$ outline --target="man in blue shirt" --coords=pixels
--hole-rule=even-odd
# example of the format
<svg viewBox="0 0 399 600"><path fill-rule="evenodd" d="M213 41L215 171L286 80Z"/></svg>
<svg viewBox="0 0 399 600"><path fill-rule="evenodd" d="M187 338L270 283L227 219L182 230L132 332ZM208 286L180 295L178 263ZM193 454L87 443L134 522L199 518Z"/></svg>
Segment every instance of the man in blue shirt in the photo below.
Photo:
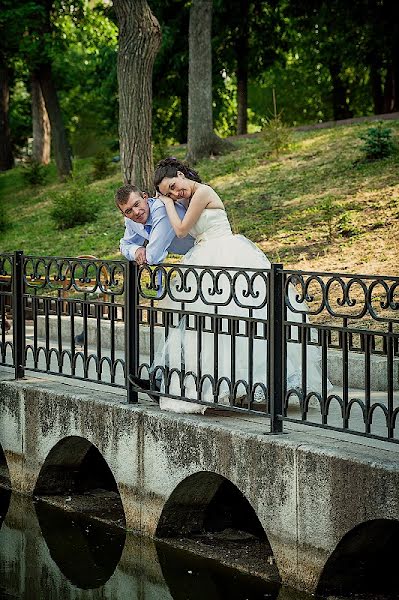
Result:
<svg viewBox="0 0 399 600"><path fill-rule="evenodd" d="M120 241L120 251L129 260L134 260L140 265L144 263L155 264L163 262L168 253L184 254L194 245L194 239L190 236L180 239L176 236L168 218L164 204L158 198L151 198L137 187L130 184L126 184L118 189L115 194L115 203L125 218L125 232L123 237ZM185 207L176 202L176 209L180 217L184 218Z"/></svg>
<svg viewBox="0 0 399 600"><path fill-rule="evenodd" d="M115 201L116 205L125 217L125 232L123 237L120 241L120 251L129 260L134 260L140 265L145 263L156 264L163 262L168 253L184 254L194 245L194 240L190 235L180 239L176 236L168 218L165 207L162 201L156 198L151 198L137 187L130 184L126 184L118 189L115 194ZM159 398L151 394L152 388L149 380L145 380L130 374L129 379L133 387L139 392L145 390L152 399L159 403ZM176 209L180 217L183 219L186 208L177 202ZM155 390L160 390L160 380L154 380Z"/></svg>

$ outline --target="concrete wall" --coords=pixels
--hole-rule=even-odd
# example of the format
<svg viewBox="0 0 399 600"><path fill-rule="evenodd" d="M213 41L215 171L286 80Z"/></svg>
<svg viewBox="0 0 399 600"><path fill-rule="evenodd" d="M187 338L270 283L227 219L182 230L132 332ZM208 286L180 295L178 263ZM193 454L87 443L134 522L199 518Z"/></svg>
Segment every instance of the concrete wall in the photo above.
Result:
<svg viewBox="0 0 399 600"><path fill-rule="evenodd" d="M79 395L70 393L70 387L32 379L21 382L1 382L0 387L0 441L7 459L13 490L32 495L42 466L53 447L68 436L82 436L97 447L110 467L118 486L125 511L127 527L154 537L166 504L180 484L191 476L193 484L190 494L191 502L200 504L205 494L195 492L199 473L217 474L233 483L244 495L255 511L267 535L283 584L314 592L326 562L344 535L358 525L370 519L399 519L399 474L398 447L381 442L379 449L368 447L363 439L341 436L340 440L325 436L317 430L301 427L279 436L268 435L268 421L259 417L233 418L220 416L176 415L160 411L156 405L143 404L135 406L120 403L117 395L80 389Z"/></svg>

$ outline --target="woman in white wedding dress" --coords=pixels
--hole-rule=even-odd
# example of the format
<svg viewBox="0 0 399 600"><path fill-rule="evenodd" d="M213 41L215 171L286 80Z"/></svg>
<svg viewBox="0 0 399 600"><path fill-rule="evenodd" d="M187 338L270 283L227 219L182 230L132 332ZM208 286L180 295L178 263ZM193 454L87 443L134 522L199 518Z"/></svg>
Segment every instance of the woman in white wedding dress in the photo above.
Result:
<svg viewBox="0 0 399 600"><path fill-rule="evenodd" d="M177 236L184 237L189 234L195 238L195 245L182 259L181 270L185 277L177 275L171 280L169 297L160 302L160 308L172 310L184 308L189 313L219 314L217 334L215 330L216 320L206 316L201 322L202 331L197 331L199 320L192 315L183 316L177 326L171 328L155 357L152 370L167 366L172 372L168 394L197 400L229 404L229 397L247 395L255 402L264 401L267 384L267 341L265 336L267 312L266 302L268 258L245 236L233 234L221 199L211 187L202 183L197 172L172 157L159 162L155 170L154 181L159 197L165 205L169 219ZM287 357L287 389L301 385L301 344L288 342ZM307 385L309 390L320 391L321 379L318 348L310 345L307 349ZM206 405L165 397L160 398L160 409L174 412L204 413ZM303 313L306 305L296 303L294 287L289 293L291 305ZM187 206L187 211L182 221L174 207L175 200ZM302 315L288 310L288 319L300 323ZM179 374L182 369L185 373L183 394ZM216 282L211 272L220 274ZM199 267L193 270L184 265L193 265ZM248 328L253 326L252 335L248 335ZM248 316L252 322L248 325Z"/></svg>

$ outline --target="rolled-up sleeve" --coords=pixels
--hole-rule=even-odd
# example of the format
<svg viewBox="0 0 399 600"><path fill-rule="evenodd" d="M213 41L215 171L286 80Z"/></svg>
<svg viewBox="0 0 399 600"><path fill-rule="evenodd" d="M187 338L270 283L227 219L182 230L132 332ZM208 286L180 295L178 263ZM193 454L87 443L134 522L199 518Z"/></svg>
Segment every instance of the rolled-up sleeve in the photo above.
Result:
<svg viewBox="0 0 399 600"><path fill-rule="evenodd" d="M135 260L135 254L138 248L143 246L145 238L138 234L132 227L130 219L125 218L125 229L124 236L120 240L120 250L123 256L124 256L129 260Z"/></svg>

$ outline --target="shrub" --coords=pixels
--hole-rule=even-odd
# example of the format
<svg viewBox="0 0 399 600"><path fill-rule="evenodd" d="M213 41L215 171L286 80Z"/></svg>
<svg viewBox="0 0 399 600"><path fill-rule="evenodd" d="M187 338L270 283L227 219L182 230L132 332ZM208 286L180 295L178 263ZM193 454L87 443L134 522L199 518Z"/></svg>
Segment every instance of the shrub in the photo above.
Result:
<svg viewBox="0 0 399 600"><path fill-rule="evenodd" d="M8 227L9 226L9 222L6 215L5 215L3 211L1 211L0 214L0 232L4 232Z"/></svg>
<svg viewBox="0 0 399 600"><path fill-rule="evenodd" d="M392 129L385 127L382 122L378 122L376 126L371 127L364 133L359 136L364 142L364 143L361 149L365 156L369 160L377 160L388 156L394 151L394 143L392 137Z"/></svg>
<svg viewBox="0 0 399 600"><path fill-rule="evenodd" d="M93 201L87 195L83 186L75 181L64 191L56 195L53 199L53 207L50 213L51 217L54 221L57 229L68 229L86 223L95 219L97 215L97 211L95 210Z"/></svg>
<svg viewBox="0 0 399 600"><path fill-rule="evenodd" d="M340 211L340 207L336 203L334 197L330 196L326 196L320 201L318 208L323 221L327 227L327 238L328 242L332 242L333 238L334 230L334 226L336 218Z"/></svg>
<svg viewBox="0 0 399 600"><path fill-rule="evenodd" d="M282 120L280 115L275 115L274 117L267 119L262 130L262 136L267 146L267 152L278 157L280 156L280 152L288 148L291 140L291 130Z"/></svg>
<svg viewBox="0 0 399 600"><path fill-rule="evenodd" d="M337 225L337 230L340 235L344 237L352 237L361 234L361 229L357 223L351 211L345 211L339 219Z"/></svg>
<svg viewBox="0 0 399 600"><path fill-rule="evenodd" d="M153 157L154 165L156 165L160 160L164 159L167 155L167 145L166 141L162 138L160 137L156 143L153 142Z"/></svg>
<svg viewBox="0 0 399 600"><path fill-rule="evenodd" d="M30 160L24 168L23 177L27 183L34 186L43 185L45 182L48 174L44 165L34 160Z"/></svg>
<svg viewBox="0 0 399 600"><path fill-rule="evenodd" d="M93 164L92 179L97 180L105 178L109 174L110 168L110 161L108 153L104 150L99 150L96 154L93 160Z"/></svg>

